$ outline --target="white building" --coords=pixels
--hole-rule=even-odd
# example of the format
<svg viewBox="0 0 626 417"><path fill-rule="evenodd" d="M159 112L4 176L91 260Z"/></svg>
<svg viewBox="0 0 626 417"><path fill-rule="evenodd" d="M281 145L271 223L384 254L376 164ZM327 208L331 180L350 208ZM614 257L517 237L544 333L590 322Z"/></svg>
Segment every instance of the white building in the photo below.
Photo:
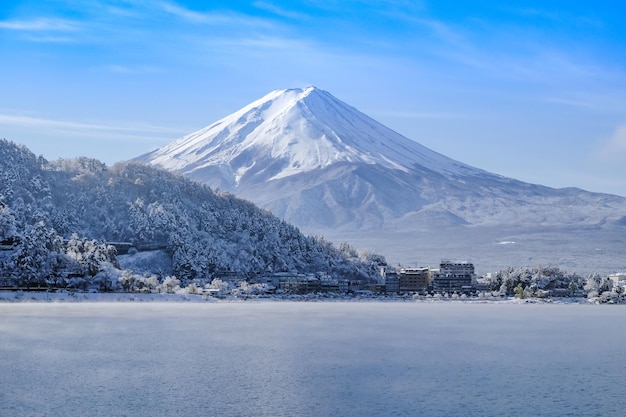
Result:
<svg viewBox="0 0 626 417"><path fill-rule="evenodd" d="M612 282L613 280L613 287L614 289L621 288L622 290L626 290L626 273L622 272L619 273L611 274L610 273L609 278Z"/></svg>

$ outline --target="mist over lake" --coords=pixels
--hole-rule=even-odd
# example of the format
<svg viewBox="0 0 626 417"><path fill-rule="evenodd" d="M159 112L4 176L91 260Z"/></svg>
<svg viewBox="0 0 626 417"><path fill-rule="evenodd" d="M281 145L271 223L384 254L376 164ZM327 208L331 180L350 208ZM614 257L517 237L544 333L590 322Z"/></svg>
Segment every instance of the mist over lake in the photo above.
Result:
<svg viewBox="0 0 626 417"><path fill-rule="evenodd" d="M385 302L261 302L193 304L177 303L32 303L0 304L0 416L327 416L454 416L622 416L625 379L623 360L626 336L620 327L626 306L550 304L497 304Z"/></svg>

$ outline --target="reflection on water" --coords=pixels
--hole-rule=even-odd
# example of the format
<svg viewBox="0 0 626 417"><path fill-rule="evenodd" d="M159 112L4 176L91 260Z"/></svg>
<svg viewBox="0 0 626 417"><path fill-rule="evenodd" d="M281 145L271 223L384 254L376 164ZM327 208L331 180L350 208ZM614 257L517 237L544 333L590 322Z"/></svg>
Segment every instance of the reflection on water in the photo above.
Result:
<svg viewBox="0 0 626 417"><path fill-rule="evenodd" d="M367 302L352 303L252 302L205 304L112 303L54 304L0 304L0 416L8 416L353 416L541 416L622 416L626 378L623 365L626 336L620 329L625 306L475 304L442 303L438 304Z"/></svg>

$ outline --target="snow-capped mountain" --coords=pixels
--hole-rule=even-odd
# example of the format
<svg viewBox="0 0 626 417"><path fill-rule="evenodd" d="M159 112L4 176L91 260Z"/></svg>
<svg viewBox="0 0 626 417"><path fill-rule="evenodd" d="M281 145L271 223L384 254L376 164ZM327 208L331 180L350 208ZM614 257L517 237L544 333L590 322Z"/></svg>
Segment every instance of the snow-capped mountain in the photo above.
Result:
<svg viewBox="0 0 626 417"><path fill-rule="evenodd" d="M164 147L139 158L168 169L181 172L199 180L209 183L215 183L214 169L218 166L231 191L248 182L270 181L325 168L340 163L376 165L393 170L412 172L417 164L441 174L470 174L474 169L436 153L398 134L320 89L310 87L305 89L277 90L207 127L177 140Z"/></svg>
<svg viewBox="0 0 626 417"><path fill-rule="evenodd" d="M478 169L435 152L395 132L315 86L303 89L277 90L210 125L136 159L184 174L189 177L246 198L310 233L322 233L328 236L374 236L392 232L438 232L444 229L462 231L479 227L499 230L496 239L508 239L516 231L583 228L623 228L626 223L626 198L588 192L574 188L556 189L522 182Z"/></svg>

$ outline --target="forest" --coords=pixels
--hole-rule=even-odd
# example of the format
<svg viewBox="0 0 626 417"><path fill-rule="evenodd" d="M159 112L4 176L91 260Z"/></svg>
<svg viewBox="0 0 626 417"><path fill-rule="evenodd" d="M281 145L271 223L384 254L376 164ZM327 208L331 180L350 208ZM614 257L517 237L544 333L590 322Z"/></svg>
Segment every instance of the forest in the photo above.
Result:
<svg viewBox="0 0 626 417"><path fill-rule="evenodd" d="M97 160L83 157L69 160L48 161L42 156L36 156L27 148L2 139L0 143L0 278L4 285L96 288L101 291L120 290L120 281L150 279L163 283L176 278L182 285L208 283L221 273L228 272L245 276L270 272L324 273L336 278L369 281L377 274L378 267L385 264L384 256L370 252L358 252L348 244L334 245L319 236L307 236L291 225L249 202L169 172L146 165L129 162L118 163L110 167ZM143 271L139 277L135 271L121 268L118 249L120 242L132 247L159 247L171 259L170 270Z"/></svg>

